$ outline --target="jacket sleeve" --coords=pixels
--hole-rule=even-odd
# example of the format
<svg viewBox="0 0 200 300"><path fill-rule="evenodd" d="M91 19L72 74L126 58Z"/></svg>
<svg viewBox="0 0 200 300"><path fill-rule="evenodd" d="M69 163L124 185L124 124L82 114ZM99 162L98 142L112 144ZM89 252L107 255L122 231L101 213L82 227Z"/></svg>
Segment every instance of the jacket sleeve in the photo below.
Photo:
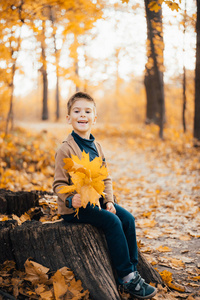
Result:
<svg viewBox="0 0 200 300"><path fill-rule="evenodd" d="M71 193L63 193L65 194L59 193L61 186L70 185L72 185L71 178L69 174L64 168L65 163L64 163L63 159L67 157L71 157L69 153L65 152L61 149L58 149L55 155L55 169L53 186L53 190L60 199L64 202L65 202L65 199L75 194L75 192Z"/></svg>
<svg viewBox="0 0 200 300"><path fill-rule="evenodd" d="M105 194L105 198L103 200L104 203L111 202L115 203L114 202L113 192L112 179L110 175L108 175L108 176L104 181L105 187L104 192ZM104 164L107 168L107 166L104 154L101 146L99 145L101 144L98 144L100 149L101 156L103 161L103 166Z"/></svg>

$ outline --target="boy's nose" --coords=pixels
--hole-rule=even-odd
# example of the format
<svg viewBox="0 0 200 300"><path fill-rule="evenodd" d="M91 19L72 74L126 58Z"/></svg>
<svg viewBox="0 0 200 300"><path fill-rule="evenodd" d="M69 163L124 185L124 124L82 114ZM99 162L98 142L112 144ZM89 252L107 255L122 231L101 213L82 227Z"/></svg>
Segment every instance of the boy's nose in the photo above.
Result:
<svg viewBox="0 0 200 300"><path fill-rule="evenodd" d="M85 112L86 111L81 111L81 117L84 117L86 115Z"/></svg>

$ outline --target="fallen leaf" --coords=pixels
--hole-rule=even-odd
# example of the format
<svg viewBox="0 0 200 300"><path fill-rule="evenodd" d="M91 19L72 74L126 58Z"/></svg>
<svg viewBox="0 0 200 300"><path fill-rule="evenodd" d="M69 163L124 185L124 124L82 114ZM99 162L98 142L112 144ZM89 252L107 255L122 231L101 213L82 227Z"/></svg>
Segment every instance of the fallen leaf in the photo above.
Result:
<svg viewBox="0 0 200 300"><path fill-rule="evenodd" d="M180 292L185 292L185 287L174 282L173 281L172 277L172 273L168 271L164 270L164 271L158 273L160 274L163 281L171 288L176 290Z"/></svg>
<svg viewBox="0 0 200 300"><path fill-rule="evenodd" d="M53 277L53 284L54 292L56 300L60 300L66 293L68 289L68 285L66 284L64 276L63 276L59 270L53 275L52 279Z"/></svg>
<svg viewBox="0 0 200 300"><path fill-rule="evenodd" d="M60 273L64 276L66 282L70 282L74 277L74 273L68 268L66 267L62 267L64 268L59 269Z"/></svg>
<svg viewBox="0 0 200 300"><path fill-rule="evenodd" d="M43 300L53 300L54 298L53 294L51 290L43 292L40 294L40 299Z"/></svg>
<svg viewBox="0 0 200 300"><path fill-rule="evenodd" d="M24 265L25 267L26 276L25 279L29 281L34 285L38 284L39 283L43 283L45 284L48 280L48 275L46 274L49 270L49 269L33 261L31 261L27 259Z"/></svg>
<svg viewBox="0 0 200 300"><path fill-rule="evenodd" d="M162 245L157 248L155 249L158 250L160 252L171 252L172 250L172 249L166 246L163 247Z"/></svg>
<svg viewBox="0 0 200 300"><path fill-rule="evenodd" d="M84 297L82 296L88 296L89 294L88 290L86 290L83 292L82 292L83 290L82 285L80 280L76 281L74 278L71 282L70 287L69 285L69 290L73 295L73 300L80 300Z"/></svg>

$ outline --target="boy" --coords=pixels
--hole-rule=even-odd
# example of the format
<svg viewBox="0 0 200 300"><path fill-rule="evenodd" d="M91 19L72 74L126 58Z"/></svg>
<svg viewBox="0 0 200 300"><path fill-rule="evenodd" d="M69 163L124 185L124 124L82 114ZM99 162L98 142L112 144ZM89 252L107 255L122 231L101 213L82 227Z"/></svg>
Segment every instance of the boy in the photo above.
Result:
<svg viewBox="0 0 200 300"><path fill-rule="evenodd" d="M95 207L88 204L86 208L81 207L81 196L75 192L71 194L59 194L60 186L67 185L71 185L72 183L70 176L63 167L64 165L63 159L69 157L73 154L81 158L83 150L88 153L91 161L97 156L101 157L104 165L105 159L101 146L95 139L91 133L91 129L97 120L95 102L91 96L82 92L78 92L69 99L67 106L68 108L67 122L73 126L72 132L62 144L56 153L55 160L55 175L53 185L53 190L58 196L58 212L66 222L79 223L88 223L102 229L105 235L113 264L117 272L119 284L123 286L124 291L140 299L150 299L157 293L156 288L149 285L142 279L138 272L136 267L138 262L137 251L137 247L134 217L126 210L114 202L111 177L109 176L104 180L105 188L105 198L100 198L101 210L96 206ZM79 208L78 218L75 212L75 208Z"/></svg>

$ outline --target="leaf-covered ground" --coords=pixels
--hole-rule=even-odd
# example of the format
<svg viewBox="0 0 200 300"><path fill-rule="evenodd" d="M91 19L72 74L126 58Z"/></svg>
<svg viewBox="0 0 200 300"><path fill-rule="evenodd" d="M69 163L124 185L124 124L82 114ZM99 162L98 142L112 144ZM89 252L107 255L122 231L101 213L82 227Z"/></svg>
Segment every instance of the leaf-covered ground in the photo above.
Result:
<svg viewBox="0 0 200 300"><path fill-rule="evenodd" d="M129 127L118 130L113 127L99 127L93 132L97 139L102 143L107 160L109 170L112 176L115 195L119 203L133 213L136 219L138 241L142 251L155 268L160 272L163 278L172 288L160 287L159 292L153 299L200 299L200 148L194 148L191 133L186 135L168 128L165 132L165 141L159 141L157 128L153 126L147 127L143 126ZM20 129L5 139L1 136L0 140L1 152L1 179L0 188L7 188L13 190L42 190L51 191L51 185L53 180L54 158L55 149L70 131L65 129L65 124L49 124L48 132L41 129L40 123L33 126L34 131L27 132ZM6 216L0 216L1 220Z"/></svg>
<svg viewBox="0 0 200 300"><path fill-rule="evenodd" d="M169 137L163 142L156 139L154 133L144 131L142 136L131 136L115 137L110 144L108 138L104 139L103 143L105 146L109 165L114 182L114 190L120 204L132 212L136 219L138 240L140 241L141 249L151 264L161 272L164 280L168 281L168 276L172 275L174 287L177 291L185 291L179 297L183 299L199 299L200 293L200 177L200 150L193 148L192 141L188 136L181 136L177 133L173 133L168 132ZM177 292L170 296L178 297ZM187 293L192 293L189 298ZM160 299L159 295L154 299ZM162 272L165 270L169 272ZM113 147L115 148L114 154Z"/></svg>

